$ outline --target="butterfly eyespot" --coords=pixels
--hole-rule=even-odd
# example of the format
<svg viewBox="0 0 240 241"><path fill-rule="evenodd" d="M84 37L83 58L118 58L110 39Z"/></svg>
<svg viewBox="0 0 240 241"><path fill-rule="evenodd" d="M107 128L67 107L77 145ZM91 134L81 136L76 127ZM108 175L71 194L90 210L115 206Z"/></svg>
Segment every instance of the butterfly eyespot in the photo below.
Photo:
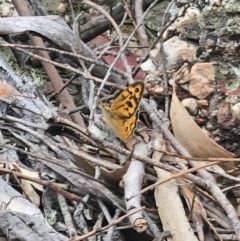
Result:
<svg viewBox="0 0 240 241"><path fill-rule="evenodd" d="M139 92L139 88L136 88L135 91L137 94Z"/></svg>
<svg viewBox="0 0 240 241"><path fill-rule="evenodd" d="M128 127L125 127L125 131L127 132L128 131Z"/></svg>

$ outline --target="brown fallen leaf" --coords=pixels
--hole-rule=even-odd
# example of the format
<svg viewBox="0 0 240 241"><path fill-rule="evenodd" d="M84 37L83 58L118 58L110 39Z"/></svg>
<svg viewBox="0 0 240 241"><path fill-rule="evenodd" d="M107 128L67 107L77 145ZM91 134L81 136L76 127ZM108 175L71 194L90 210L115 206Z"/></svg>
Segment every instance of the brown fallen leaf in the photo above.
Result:
<svg viewBox="0 0 240 241"><path fill-rule="evenodd" d="M109 170L103 167L101 167L101 172L105 179L114 185L120 184L119 183L124 175L125 175L127 171L130 164L130 161L125 161L125 162L121 168L118 168L114 170Z"/></svg>
<svg viewBox="0 0 240 241"><path fill-rule="evenodd" d="M233 158L234 154L229 152L205 135L201 129L193 120L181 103L178 98L176 94L175 87L175 83L173 83L173 91L170 111L170 115L173 132L176 138L187 150L193 157L203 157L208 158L210 157ZM219 166L223 168L226 172L227 171L235 169L235 163L231 162L220 163Z"/></svg>
<svg viewBox="0 0 240 241"><path fill-rule="evenodd" d="M24 193L31 202L37 206L41 205L40 204L40 198L34 188L35 188L40 191L43 192L44 190L43 186L37 183L30 181L22 179L19 181L21 182L21 186L23 190ZM40 179L39 174L39 172L31 171L25 169L20 167L15 163L14 163L10 165L10 169L23 174L27 176L35 178Z"/></svg>

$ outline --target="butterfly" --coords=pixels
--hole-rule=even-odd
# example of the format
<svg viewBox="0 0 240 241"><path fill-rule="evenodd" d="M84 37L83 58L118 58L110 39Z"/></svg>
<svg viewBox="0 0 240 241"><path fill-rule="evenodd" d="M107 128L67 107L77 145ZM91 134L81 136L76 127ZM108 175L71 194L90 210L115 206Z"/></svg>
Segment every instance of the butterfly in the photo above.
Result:
<svg viewBox="0 0 240 241"><path fill-rule="evenodd" d="M105 123L112 129L116 136L120 138L123 142L127 142L133 134L137 124L138 116L138 111L141 99L143 94L144 88L144 83L140 82L135 82L127 87L127 88L120 93L110 106L103 103L101 99L98 99L100 106L102 110L102 117Z"/></svg>

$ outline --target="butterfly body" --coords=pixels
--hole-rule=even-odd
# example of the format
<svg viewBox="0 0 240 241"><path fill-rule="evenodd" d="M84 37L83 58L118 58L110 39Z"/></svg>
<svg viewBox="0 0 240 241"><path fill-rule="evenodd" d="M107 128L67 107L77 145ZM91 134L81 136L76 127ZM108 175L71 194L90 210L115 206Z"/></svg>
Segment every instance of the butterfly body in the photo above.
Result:
<svg viewBox="0 0 240 241"><path fill-rule="evenodd" d="M110 106L106 105L99 99L100 107L101 105L103 119L108 126L114 131L115 135L119 137L124 142L128 141L133 134L137 124L138 116L138 110L143 93L144 89L144 84L141 82L136 82L131 85L127 87L127 89L122 91Z"/></svg>

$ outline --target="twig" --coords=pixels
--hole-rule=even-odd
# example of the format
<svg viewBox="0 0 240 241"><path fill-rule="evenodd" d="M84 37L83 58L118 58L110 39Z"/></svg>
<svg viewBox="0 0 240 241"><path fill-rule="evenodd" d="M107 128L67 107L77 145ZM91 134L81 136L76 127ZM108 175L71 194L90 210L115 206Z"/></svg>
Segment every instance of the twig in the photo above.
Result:
<svg viewBox="0 0 240 241"><path fill-rule="evenodd" d="M44 61L51 64L59 67L65 69L69 70L75 73L79 74L85 78L87 79L91 79L95 81L96 82L101 83L104 81L96 77L93 77L93 76L74 68L67 64L61 64L57 62L44 58L32 53L25 50L17 47L16 49L20 51L25 53L26 54L42 61ZM125 89L125 88L119 85L108 82L107 81L106 85L114 87L121 89Z"/></svg>
<svg viewBox="0 0 240 241"><path fill-rule="evenodd" d="M157 182L143 189L138 193L137 193L129 198L127 199L129 200L137 196L142 194L147 191L154 189L159 185L164 183L172 179L178 178L190 173L197 171L206 167L212 166L217 164L220 162L211 162L213 163L208 163L204 165L195 167L193 168L188 169L184 171L178 172L180 173L173 174L169 177L163 180Z"/></svg>
<svg viewBox="0 0 240 241"><path fill-rule="evenodd" d="M93 64L98 65L107 69L109 68L109 65L105 64L104 62L98 61L94 59L88 58L82 55L65 51L53 48L42 47L38 46L25 45L17 44L12 44L5 42L0 41L0 46L5 47L15 48L28 49L34 49L46 51L59 53L60 54L72 57L79 59L81 59L85 61ZM114 67L113 67L112 71L124 77L128 76L126 74L126 73ZM114 52L115 54L117 53L115 52Z"/></svg>
<svg viewBox="0 0 240 241"><path fill-rule="evenodd" d="M135 198L130 200L129 196L130 197L135 193L140 191L142 184L142 180L144 172L144 163L140 162L139 160L133 159L132 159L129 167L126 173L123 178L124 186L124 194L125 198L126 208L128 210L132 207L137 207L141 206L141 202L140 197ZM138 144L137 144L135 148L133 153L141 153L142 156L147 156L148 152L147 145L142 142ZM131 216L129 220L136 230L138 228L135 226L137 218L138 219L143 223L147 222L144 219L142 212L139 212L134 215ZM143 229L147 227L145 226L144 225Z"/></svg>
<svg viewBox="0 0 240 241"><path fill-rule="evenodd" d="M240 186L240 184L235 184L237 185L230 186L223 189L222 190L223 194L225 192L227 192L233 189L238 189Z"/></svg>
<svg viewBox="0 0 240 241"><path fill-rule="evenodd" d="M92 163L92 164L101 166L111 170L114 170L121 167L122 166L113 163L107 162L106 161L99 158L96 158L92 156L86 154L85 152L74 148L68 147L65 145L61 143L57 143L59 144L55 144L59 147L81 157Z"/></svg>
<svg viewBox="0 0 240 241"><path fill-rule="evenodd" d="M58 203L62 213L65 223L65 224L67 227L68 233L70 236L71 237L75 237L77 236L77 232L73 222L72 215L71 217L70 211L68 207L68 204L64 196L63 195L58 193L57 196Z"/></svg>
<svg viewBox="0 0 240 241"><path fill-rule="evenodd" d="M159 38L162 37L162 36L167 28L179 17L177 16L169 22L161 31L161 32L158 33L158 36L155 40L151 45L148 50L148 54L141 58L141 62L134 68L133 73L133 77L137 74L140 68L140 65L148 59L150 50L154 48L157 43L159 42Z"/></svg>
<svg viewBox="0 0 240 241"><path fill-rule="evenodd" d="M49 101L50 100L56 96L57 95L61 94L61 92L75 80L76 76L76 73L75 75L71 77L69 81L68 81L59 89L54 92L48 96Z"/></svg>
<svg viewBox="0 0 240 241"><path fill-rule="evenodd" d="M70 167L64 160L58 159L51 157L44 156L41 154L33 154L35 153L25 151L19 148L13 147L13 146L2 143L0 143L0 147L4 147L8 149L11 149L24 154L37 158L40 162L41 160L41 159L46 161L60 166L64 168L69 172L75 173L83 176L88 178L88 179L96 181L106 186L108 185L107 183L101 180L97 179L96 179L90 175L87 175L89 174L83 172L78 168Z"/></svg>
<svg viewBox="0 0 240 241"><path fill-rule="evenodd" d="M69 241L77 241L84 240L84 239L99 233L103 232L105 230L110 228L111 227L116 225L126 218L132 215L145 209L145 206L138 208L128 212L128 213L119 218L115 220L110 224L109 224L102 228L97 230L94 230L90 232L87 234L81 236L75 239L69 239Z"/></svg>
<svg viewBox="0 0 240 241"><path fill-rule="evenodd" d="M105 83L104 83L108 78L112 69L116 62L125 50L129 42L132 38L135 33L136 33L137 29L141 26L142 22L149 11L158 1L159 0L155 0L148 8L144 13L141 20L139 24L137 24L137 25L129 36L127 40L126 39L125 43L118 53L117 57L115 59L108 70L104 79L100 87L102 86L103 87ZM99 90L97 94L99 97L100 92ZM131 82L133 81L129 82L129 84L133 83Z"/></svg>
<svg viewBox="0 0 240 241"><path fill-rule="evenodd" d="M107 42L107 44L105 48L104 48L97 58L98 58L98 59L102 57L110 47L112 43L113 43L117 36L117 33L108 44ZM93 116L95 111L95 107L94 107L96 103L95 102L94 97L92 100L91 110L89 118L90 122L93 118ZM124 21L125 22L127 15L128 14L124 14L124 16L120 24L120 26L123 25ZM92 66L89 69L90 73L92 69L93 69L94 65L90 65Z"/></svg>
<svg viewBox="0 0 240 241"><path fill-rule="evenodd" d="M103 8L98 5L87 0L84 0L83 3L85 3L95 8L99 11L111 22L115 29L118 35L119 39L119 46L121 54L117 56L111 65L106 74L98 90L97 95L94 99L91 111L90 120L92 120L93 114L96 108L97 96L99 96L101 91L103 88L105 84L105 83L110 75L112 68L115 64L119 57L121 56L122 61L127 73L127 77L130 83L133 82L131 73L131 69L127 62L126 55L125 57L124 50L122 34L120 29L116 23L113 19Z"/></svg>
<svg viewBox="0 0 240 241"><path fill-rule="evenodd" d="M203 200L201 202L204 208L209 211L212 212L210 213L216 216L214 217L218 217L217 219L221 220L221 221L220 225L224 228L226 229L230 229L232 228L229 218L221 211L215 206L211 205L210 204Z"/></svg>
<svg viewBox="0 0 240 241"><path fill-rule="evenodd" d="M0 120L3 120L8 121L13 123L17 123L16 122L24 125L30 127L43 130L47 130L48 126L47 124L43 123L41 125L33 123L34 122L30 122L26 120L18 118L8 115L4 114L5 115L0 114Z"/></svg>
<svg viewBox="0 0 240 241"><path fill-rule="evenodd" d="M109 228L106 236L105 237L105 241L112 241L113 239L114 231L117 229L115 228L117 227L113 226ZM121 210L117 209L116 208L115 214L112 220L112 221L117 220L117 219L119 216L121 212Z"/></svg>
<svg viewBox="0 0 240 241"><path fill-rule="evenodd" d="M145 218L147 221L148 225L148 229L150 230L154 237L161 237L164 238L162 237L166 235L163 235L163 233L162 231L161 233L158 227L154 221L150 218L146 211L143 212ZM169 236L171 235L169 231Z"/></svg>
<svg viewBox="0 0 240 241"><path fill-rule="evenodd" d="M182 155L174 154L176 153L171 153L167 151L161 150L159 150L155 149L158 151L173 157L176 157L187 160L188 162L188 160L201 161L206 161L213 162L217 161L226 162L240 162L240 158L222 158L212 157L206 158L194 157L190 157Z"/></svg>
<svg viewBox="0 0 240 241"><path fill-rule="evenodd" d="M165 55L163 43L163 38L161 34L160 41L160 47L159 52L160 58L162 61L162 67L164 83L164 87L165 103L165 112L164 114L168 119L169 115L169 96L168 81L166 73L166 68ZM168 5L167 9L165 11L163 16L161 25L161 29L163 29L165 24L166 18L167 13L175 1L176 0L172 0Z"/></svg>
<svg viewBox="0 0 240 241"><path fill-rule="evenodd" d="M128 75L128 78L130 84L132 81L131 69L127 62L126 55L125 57L124 51L125 49L123 43L122 33L119 27L111 16L100 6L88 0L84 0L81 2L89 5L95 8L105 16L111 23L114 27L118 35L119 39L119 47L121 51L121 55L120 55L124 66ZM104 79L105 81L108 79L106 79L107 73ZM102 87L103 89L103 86L100 86L100 92ZM114 65L116 64L114 63L117 58L113 61ZM112 64L110 67L111 68Z"/></svg>
<svg viewBox="0 0 240 241"><path fill-rule="evenodd" d="M142 4L142 0L136 0L135 3L135 11L136 21L139 25L140 24L142 23L144 19L142 18L143 14ZM143 25L141 25L138 29L137 31L140 42L141 45L145 45L149 47L149 44L147 35L145 29ZM148 51L146 48L144 48L142 49L143 55L146 55Z"/></svg>
<svg viewBox="0 0 240 241"><path fill-rule="evenodd" d="M80 195L76 195L65 190L61 188L53 183L36 178L31 177L18 172L12 171L8 169L0 167L0 172L5 173L11 174L16 176L16 177L24 179L29 181L34 182L49 188L61 194L66 197L66 198L70 200L74 200L78 202L82 202L83 201L81 197L78 196ZM85 203L89 208L94 209L93 207L86 203Z"/></svg>
<svg viewBox="0 0 240 241"><path fill-rule="evenodd" d="M88 233L89 231L87 226L86 221L83 216L83 213L82 213L85 207L84 203L87 203L90 198L90 195L88 194L82 198L83 202L78 203L78 204L74 212L73 217L73 218L81 233Z"/></svg>
<svg viewBox="0 0 240 241"><path fill-rule="evenodd" d="M54 88L55 89L59 89L63 84L63 83L55 67L51 65L47 62L41 61L41 63L46 71L49 77ZM59 96L59 100L66 106L68 110L75 108L75 104L71 96L68 92L68 91L64 90ZM12 2L20 15L26 15L31 16L31 14L24 0L13 0ZM33 44L34 45L45 47L43 41L40 37L36 36L28 32L28 36ZM83 127L85 127L85 125L84 121L82 117L79 113L75 113L71 115L72 120L76 123ZM38 50L40 51L37 51L39 55L45 58L50 60L50 57L47 52L42 51Z"/></svg>

